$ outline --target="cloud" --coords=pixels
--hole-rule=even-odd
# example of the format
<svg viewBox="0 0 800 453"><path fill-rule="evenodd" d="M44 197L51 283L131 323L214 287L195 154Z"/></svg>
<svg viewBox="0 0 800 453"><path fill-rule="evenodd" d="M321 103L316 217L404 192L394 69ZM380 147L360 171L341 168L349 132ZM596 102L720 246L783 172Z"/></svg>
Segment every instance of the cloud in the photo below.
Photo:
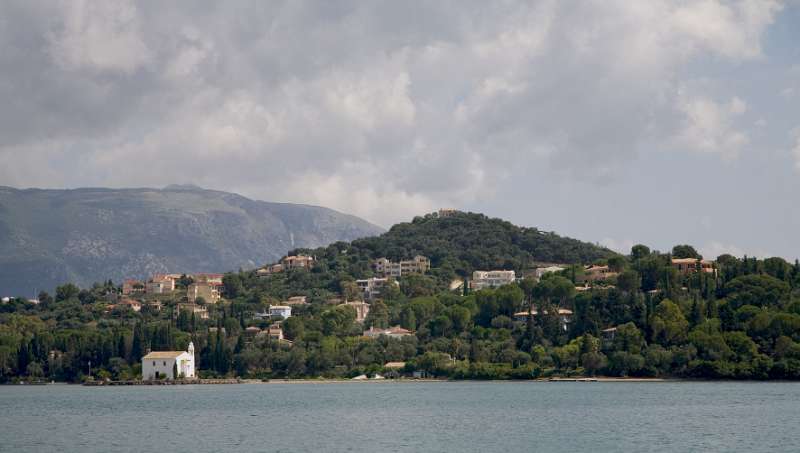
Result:
<svg viewBox="0 0 800 453"><path fill-rule="evenodd" d="M132 2L125 0L108 0L98 1L76 0L58 2L57 17L62 19L55 24L56 30L48 34L51 55L58 64L68 70L85 69L103 71L115 71L130 73L146 65L152 58L150 51L142 38L140 21L136 7Z"/></svg>
<svg viewBox="0 0 800 453"><path fill-rule="evenodd" d="M749 138L746 133L736 130L733 124L736 117L740 116L747 111L746 103L736 96L726 103L718 103L706 96L688 97L682 95L678 101L678 107L686 116L682 129L677 138L678 144L693 150L703 152L719 153L728 158L735 158L743 146L749 143Z"/></svg>
<svg viewBox="0 0 800 453"><path fill-rule="evenodd" d="M641 243L630 239L626 239L618 240L611 238L605 238L600 241L600 244L607 248L622 254L626 255L630 253L633 246Z"/></svg>
<svg viewBox="0 0 800 453"><path fill-rule="evenodd" d="M764 250L758 249L754 251L751 249L749 254L745 249L731 244L726 244L716 241L711 241L699 248L699 251L702 256L707 259L715 259L721 255L726 254L741 258L746 255L750 257L766 258L775 256L777 256Z"/></svg>
<svg viewBox="0 0 800 453"><path fill-rule="evenodd" d="M763 58L762 37L781 9L781 2L767 0L593 1L569 5L553 0L529 2L346 2L226 3L203 9L191 2L145 3L122 1L80 1L59 3L19 0L4 6L5 20L0 20L0 66L5 70L0 86L0 180L9 185L67 186L88 185L137 186L189 182L264 199L322 204L354 213L385 225L442 205L457 206L492 199L510 188L521 193L537 189L531 175L547 170L560 179L610 184L652 143L680 143L683 147L729 157L745 151L749 134L736 125L748 106L734 94L715 96L683 89L692 82L687 67L708 59L739 66Z"/></svg>
<svg viewBox="0 0 800 453"><path fill-rule="evenodd" d="M793 157L795 161L795 169L800 173L800 125L792 131L792 135L794 139L794 145L791 151Z"/></svg>

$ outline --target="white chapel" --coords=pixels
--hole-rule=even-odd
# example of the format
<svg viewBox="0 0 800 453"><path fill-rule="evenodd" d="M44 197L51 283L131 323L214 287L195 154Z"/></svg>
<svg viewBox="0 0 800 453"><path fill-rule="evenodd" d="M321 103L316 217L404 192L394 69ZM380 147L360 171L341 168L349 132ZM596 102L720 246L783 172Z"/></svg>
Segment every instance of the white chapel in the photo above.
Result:
<svg viewBox="0 0 800 453"><path fill-rule="evenodd" d="M142 376L144 380L165 379L170 380L184 378L195 378L195 352L193 343L190 341L187 351L160 351L150 352L142 358Z"/></svg>

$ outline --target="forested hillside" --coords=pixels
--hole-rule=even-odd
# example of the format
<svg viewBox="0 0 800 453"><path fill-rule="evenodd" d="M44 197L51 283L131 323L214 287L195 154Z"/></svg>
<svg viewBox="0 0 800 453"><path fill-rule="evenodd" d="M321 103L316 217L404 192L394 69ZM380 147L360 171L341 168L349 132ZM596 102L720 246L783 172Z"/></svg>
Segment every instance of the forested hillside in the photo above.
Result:
<svg viewBox="0 0 800 453"><path fill-rule="evenodd" d="M208 320L182 309L185 291L143 299L141 312L110 303L118 298L119 287L110 282L83 289L67 284L59 287L55 295L41 294L38 306L21 299L0 305L0 381L51 379L73 381L85 380L90 371L95 378L134 379L140 374L140 357L148 350L184 349L190 340L196 344L201 375L258 378L295 377L351 377L361 374L407 375L414 371L456 379L526 379L556 376L617 376L746 379L800 379L800 264L773 258L762 260L721 256L713 263L701 262L694 248L683 244L664 254L638 244L624 257L603 249L474 214L463 214L445 218L425 217L395 227L382 236L305 251L318 257L312 269L293 269L260 276L253 270L224 275L224 301L206 305ZM434 268L425 275L403 275L371 301L367 318L358 323L356 309L340 302L361 298L354 280L375 275L369 264L375 257L407 258L419 253L430 257ZM523 271L540 261L579 263L561 272L481 291L448 290L448 282L478 269L505 268ZM289 319L267 320L254 316L292 296L306 296L308 304L294 306ZM398 338L364 336L365 330L395 326L409 330ZM601 279L588 280L584 264L603 264L610 272ZM672 258L688 259L697 266L679 269ZM281 329L283 340L263 334L270 326ZM385 369L386 362L406 362L401 369Z"/></svg>

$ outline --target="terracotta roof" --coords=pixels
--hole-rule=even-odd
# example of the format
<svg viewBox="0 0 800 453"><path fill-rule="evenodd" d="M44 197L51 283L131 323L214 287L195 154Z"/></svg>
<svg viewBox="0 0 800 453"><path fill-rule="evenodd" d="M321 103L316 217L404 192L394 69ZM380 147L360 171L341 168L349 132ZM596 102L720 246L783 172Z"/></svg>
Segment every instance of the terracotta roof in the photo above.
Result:
<svg viewBox="0 0 800 453"><path fill-rule="evenodd" d="M154 351L156 352L151 352L143 357L143 360L160 359L171 359L176 358L187 352L185 351Z"/></svg>
<svg viewBox="0 0 800 453"><path fill-rule="evenodd" d="M404 368L406 363L404 362L387 362L384 366L384 368Z"/></svg>
<svg viewBox="0 0 800 453"><path fill-rule="evenodd" d="M693 258L673 258L672 261L673 264L694 264L698 262L700 260Z"/></svg>

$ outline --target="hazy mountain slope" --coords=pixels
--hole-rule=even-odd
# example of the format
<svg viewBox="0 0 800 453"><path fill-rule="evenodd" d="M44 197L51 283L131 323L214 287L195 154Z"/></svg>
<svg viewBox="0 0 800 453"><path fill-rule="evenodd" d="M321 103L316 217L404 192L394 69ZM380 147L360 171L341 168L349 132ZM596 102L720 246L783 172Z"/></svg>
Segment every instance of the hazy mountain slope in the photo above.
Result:
<svg viewBox="0 0 800 453"><path fill-rule="evenodd" d="M300 247L318 247L339 240L349 240L381 233L382 229L361 219L322 207L255 201L235 194L182 186L171 186L165 189L96 189L52 190L0 188L0 295L32 295L34 289L50 289L58 284L69 281L84 285L109 278L118 281L126 277L142 277L159 272L220 272L250 267L276 260L290 249Z"/></svg>

